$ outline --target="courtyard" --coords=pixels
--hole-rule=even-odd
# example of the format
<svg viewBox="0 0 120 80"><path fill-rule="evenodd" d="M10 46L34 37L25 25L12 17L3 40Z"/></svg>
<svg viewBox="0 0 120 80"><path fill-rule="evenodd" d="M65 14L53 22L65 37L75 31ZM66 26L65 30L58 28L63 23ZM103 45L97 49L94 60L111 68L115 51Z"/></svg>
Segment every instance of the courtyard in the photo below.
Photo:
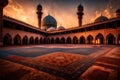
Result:
<svg viewBox="0 0 120 80"><path fill-rule="evenodd" d="M0 49L0 80L120 80L120 63L119 65L120 57L120 46L114 45L82 45L66 44L64 45L60 44L57 44L53 45L40 45L22 46L2 47Z"/></svg>

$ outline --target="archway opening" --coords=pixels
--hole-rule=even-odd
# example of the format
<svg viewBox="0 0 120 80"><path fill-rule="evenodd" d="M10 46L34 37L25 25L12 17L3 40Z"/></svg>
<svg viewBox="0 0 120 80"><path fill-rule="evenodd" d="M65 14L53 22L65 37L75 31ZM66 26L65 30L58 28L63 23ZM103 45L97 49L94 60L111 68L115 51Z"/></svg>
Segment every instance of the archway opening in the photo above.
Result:
<svg viewBox="0 0 120 80"><path fill-rule="evenodd" d="M99 33L96 37L95 40L96 44L104 44L104 39L103 35Z"/></svg>
<svg viewBox="0 0 120 80"><path fill-rule="evenodd" d="M80 38L80 44L85 44L85 38L86 37L82 36Z"/></svg>
<svg viewBox="0 0 120 80"><path fill-rule="evenodd" d="M22 42L23 45L27 45L28 43L28 37L26 36L24 36Z"/></svg>
<svg viewBox="0 0 120 80"><path fill-rule="evenodd" d="M14 45L21 45L21 37L18 35L17 34L14 38Z"/></svg>
<svg viewBox="0 0 120 80"><path fill-rule="evenodd" d="M87 38L87 43L89 44L93 44L93 38L90 34Z"/></svg>
<svg viewBox="0 0 120 80"><path fill-rule="evenodd" d="M66 40L67 45L68 44L71 44L72 42L71 38L69 36Z"/></svg>
<svg viewBox="0 0 120 80"><path fill-rule="evenodd" d="M75 35L75 37L73 37L73 44L78 44L78 39Z"/></svg>
<svg viewBox="0 0 120 80"><path fill-rule="evenodd" d="M34 44L34 38L32 37L30 37L29 42L29 44Z"/></svg>
<svg viewBox="0 0 120 80"><path fill-rule="evenodd" d="M118 43L120 46L120 33L118 36Z"/></svg>
<svg viewBox="0 0 120 80"><path fill-rule="evenodd" d="M110 33L107 37L107 43L111 45L114 44L115 44L115 37L111 34Z"/></svg>
<svg viewBox="0 0 120 80"><path fill-rule="evenodd" d="M50 44L50 38L47 38L47 44Z"/></svg>
<svg viewBox="0 0 120 80"><path fill-rule="evenodd" d="M61 39L61 44L65 44L65 38L63 36Z"/></svg>
<svg viewBox="0 0 120 80"><path fill-rule="evenodd" d="M12 45L12 37L8 34L6 34L3 38L3 45L8 46L8 45Z"/></svg>
<svg viewBox="0 0 120 80"><path fill-rule="evenodd" d="M60 44L60 39L58 38L56 38L55 41L56 44Z"/></svg>
<svg viewBox="0 0 120 80"><path fill-rule="evenodd" d="M54 44L54 38L51 38L51 44Z"/></svg>
<svg viewBox="0 0 120 80"><path fill-rule="evenodd" d="M40 40L40 44L43 44L43 40L41 36Z"/></svg>
<svg viewBox="0 0 120 80"><path fill-rule="evenodd" d="M37 36L35 39L35 44L39 44L39 41Z"/></svg>

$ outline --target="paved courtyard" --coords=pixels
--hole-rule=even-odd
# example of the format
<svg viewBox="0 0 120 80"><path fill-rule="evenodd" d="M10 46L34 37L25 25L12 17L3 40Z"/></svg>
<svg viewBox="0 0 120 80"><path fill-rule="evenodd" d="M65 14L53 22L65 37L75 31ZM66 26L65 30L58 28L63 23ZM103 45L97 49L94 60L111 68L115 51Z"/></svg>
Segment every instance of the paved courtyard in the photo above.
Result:
<svg viewBox="0 0 120 80"><path fill-rule="evenodd" d="M70 44L72 45L42 45L28 46L24 46L4 47L0 48L0 80L120 80L120 63L119 65L120 59L120 46L106 45L74 45Z"/></svg>

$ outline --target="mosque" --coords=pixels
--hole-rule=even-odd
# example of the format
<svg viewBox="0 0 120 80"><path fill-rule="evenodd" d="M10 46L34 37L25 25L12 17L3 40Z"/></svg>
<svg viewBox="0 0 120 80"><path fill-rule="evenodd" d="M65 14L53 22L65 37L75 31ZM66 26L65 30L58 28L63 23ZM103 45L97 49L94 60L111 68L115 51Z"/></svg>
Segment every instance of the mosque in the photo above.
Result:
<svg viewBox="0 0 120 80"><path fill-rule="evenodd" d="M49 15L48 15L42 19L42 13L43 15L42 9L42 5L39 4L37 7L37 11L38 23L39 28L37 28L26 23L12 18L11 17L3 16L3 10L6 5L7 7L8 1L9 0L1 0L0 3L1 4L0 7L0 46L4 46L21 45L31 45L50 44L91 44L102 45L100 44L109 45L119 45L120 43L120 9L116 10L116 17L109 19L106 17L101 15L92 23L84 25L82 25L82 21L84 13L84 8L80 3L76 9L77 14L75 15L78 15L78 24L80 24L76 27L65 29L64 26L57 26L57 22L55 18L53 16Z"/></svg>

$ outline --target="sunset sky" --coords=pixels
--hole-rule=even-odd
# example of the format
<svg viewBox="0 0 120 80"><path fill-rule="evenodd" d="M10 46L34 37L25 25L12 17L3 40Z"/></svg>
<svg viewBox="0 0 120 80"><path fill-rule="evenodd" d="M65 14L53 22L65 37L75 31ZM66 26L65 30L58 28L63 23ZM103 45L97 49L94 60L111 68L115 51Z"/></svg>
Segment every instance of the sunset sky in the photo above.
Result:
<svg viewBox="0 0 120 80"><path fill-rule="evenodd" d="M65 27L66 28L77 27L78 25L78 21L76 13L77 13L77 6L81 3L84 7L84 13L83 20L83 24L87 24L93 22L94 22L95 19L102 14L103 15L108 17L109 18L115 17L115 13L116 9L120 8L120 0L9 0L9 4L4 8L4 15L17 19L24 22L32 25L36 27L38 26L37 16L36 12L36 8L39 3L43 6L43 15L42 19L49 14L54 17L57 21L58 25L56 26L60 26L61 25Z"/></svg>

